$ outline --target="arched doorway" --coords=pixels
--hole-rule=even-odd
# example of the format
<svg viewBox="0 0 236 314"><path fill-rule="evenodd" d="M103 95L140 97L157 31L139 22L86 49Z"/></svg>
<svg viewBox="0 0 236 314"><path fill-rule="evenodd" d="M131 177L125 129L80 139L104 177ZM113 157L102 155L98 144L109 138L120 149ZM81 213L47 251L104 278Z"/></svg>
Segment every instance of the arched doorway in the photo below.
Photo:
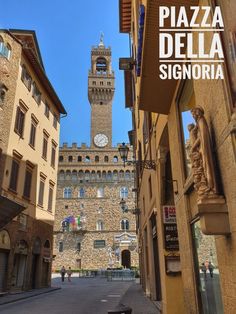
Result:
<svg viewBox="0 0 236 314"><path fill-rule="evenodd" d="M42 269L41 284L44 288L45 287L49 286L50 278L49 280L50 275L50 271L51 255L51 246L49 240L46 240L43 246L43 256Z"/></svg>
<svg viewBox="0 0 236 314"><path fill-rule="evenodd" d="M32 289L34 289L38 287L38 281L39 281L38 277L39 271L38 272L39 267L39 263L41 250L41 242L39 238L36 238L33 245L32 254L32 258L31 275L31 285Z"/></svg>
<svg viewBox="0 0 236 314"><path fill-rule="evenodd" d="M2 230L0 233L0 291L4 291L6 288L7 270L8 262L8 258L10 250L10 238L8 233L6 230Z"/></svg>
<svg viewBox="0 0 236 314"><path fill-rule="evenodd" d="M22 239L17 244L15 250L14 260L13 265L12 284L12 288L15 289L23 289L24 287L26 268L26 264L28 252L28 245L26 241Z"/></svg>
<svg viewBox="0 0 236 314"><path fill-rule="evenodd" d="M131 255L129 250L123 250L122 253L122 266L125 268L129 268L130 270L131 266Z"/></svg>

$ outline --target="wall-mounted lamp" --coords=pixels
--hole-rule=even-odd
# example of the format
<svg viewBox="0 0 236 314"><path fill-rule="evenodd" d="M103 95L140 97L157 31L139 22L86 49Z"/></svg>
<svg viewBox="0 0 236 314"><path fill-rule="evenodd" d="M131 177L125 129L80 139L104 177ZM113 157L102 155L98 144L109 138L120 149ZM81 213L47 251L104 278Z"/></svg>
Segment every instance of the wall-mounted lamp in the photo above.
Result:
<svg viewBox="0 0 236 314"><path fill-rule="evenodd" d="M178 193L178 181L177 180L173 180L165 179L165 177L163 177L163 180L169 183L172 183L173 185L173 191L176 196Z"/></svg>
<svg viewBox="0 0 236 314"><path fill-rule="evenodd" d="M118 150L120 154L120 156L124 163L124 168L125 166L125 164L130 165L139 165L144 168L147 169L155 170L156 168L156 162L152 160L139 160L137 161L133 160L131 161L127 160L128 156L129 148L125 143L123 143L119 146Z"/></svg>
<svg viewBox="0 0 236 314"><path fill-rule="evenodd" d="M140 209L137 208L133 209L129 209L127 205L126 206L126 201L122 198L119 204L123 213L126 213L131 212L132 214L136 214L135 215L140 213Z"/></svg>
<svg viewBox="0 0 236 314"><path fill-rule="evenodd" d="M119 69L122 70L129 71L133 70L133 66L135 65L135 61L131 58L119 58Z"/></svg>

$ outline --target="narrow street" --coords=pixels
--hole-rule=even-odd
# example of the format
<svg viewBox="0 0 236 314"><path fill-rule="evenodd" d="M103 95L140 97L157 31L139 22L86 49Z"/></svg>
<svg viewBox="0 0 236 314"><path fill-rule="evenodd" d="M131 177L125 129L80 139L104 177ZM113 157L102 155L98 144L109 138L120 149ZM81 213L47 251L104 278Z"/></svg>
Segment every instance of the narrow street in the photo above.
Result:
<svg viewBox="0 0 236 314"><path fill-rule="evenodd" d="M74 314L103 314L107 313L109 309L113 309L120 302L131 306L133 310L132 314L154 314L158 312L154 305L147 298L140 294L140 285L130 281L128 282L109 282L104 278L97 277L95 278L72 278L72 282L69 283L66 278L65 282L61 284L61 279L58 277L52 280L52 286L61 286L61 289L48 293L0 306L0 313L9 314L40 314L44 313L57 314L63 314L67 313ZM134 310L133 305L138 302L138 310ZM126 291L132 291L129 293ZM138 301L136 303L136 297Z"/></svg>

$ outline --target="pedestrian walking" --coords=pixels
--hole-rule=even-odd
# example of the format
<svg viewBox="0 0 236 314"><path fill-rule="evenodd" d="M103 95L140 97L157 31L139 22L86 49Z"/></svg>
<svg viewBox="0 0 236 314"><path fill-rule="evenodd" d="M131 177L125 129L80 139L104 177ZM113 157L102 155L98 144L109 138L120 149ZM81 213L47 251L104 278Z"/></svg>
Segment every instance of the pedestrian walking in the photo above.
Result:
<svg viewBox="0 0 236 314"><path fill-rule="evenodd" d="M63 265L60 272L61 274L61 278L62 282L64 282L65 274L66 274L66 270L64 266Z"/></svg>
<svg viewBox="0 0 236 314"><path fill-rule="evenodd" d="M67 271L68 278L68 282L71 282L71 277L72 273L71 268L70 266L69 269Z"/></svg>
<svg viewBox="0 0 236 314"><path fill-rule="evenodd" d="M210 274L211 277L213 277L213 274L214 268L213 264L209 261L208 267Z"/></svg>
<svg viewBox="0 0 236 314"><path fill-rule="evenodd" d="M206 280L206 273L207 269L205 263L202 263L200 268L202 269L200 270L204 273L204 277Z"/></svg>

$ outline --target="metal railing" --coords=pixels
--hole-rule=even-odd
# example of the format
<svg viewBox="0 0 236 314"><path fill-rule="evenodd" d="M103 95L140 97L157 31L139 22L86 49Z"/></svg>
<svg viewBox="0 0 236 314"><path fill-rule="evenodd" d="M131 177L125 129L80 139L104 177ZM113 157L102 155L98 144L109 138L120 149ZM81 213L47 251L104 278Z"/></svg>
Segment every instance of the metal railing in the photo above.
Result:
<svg viewBox="0 0 236 314"><path fill-rule="evenodd" d="M108 273L106 273L107 281L131 281L135 280L135 276L136 272L133 270L125 269L123 270L110 270L104 271Z"/></svg>

